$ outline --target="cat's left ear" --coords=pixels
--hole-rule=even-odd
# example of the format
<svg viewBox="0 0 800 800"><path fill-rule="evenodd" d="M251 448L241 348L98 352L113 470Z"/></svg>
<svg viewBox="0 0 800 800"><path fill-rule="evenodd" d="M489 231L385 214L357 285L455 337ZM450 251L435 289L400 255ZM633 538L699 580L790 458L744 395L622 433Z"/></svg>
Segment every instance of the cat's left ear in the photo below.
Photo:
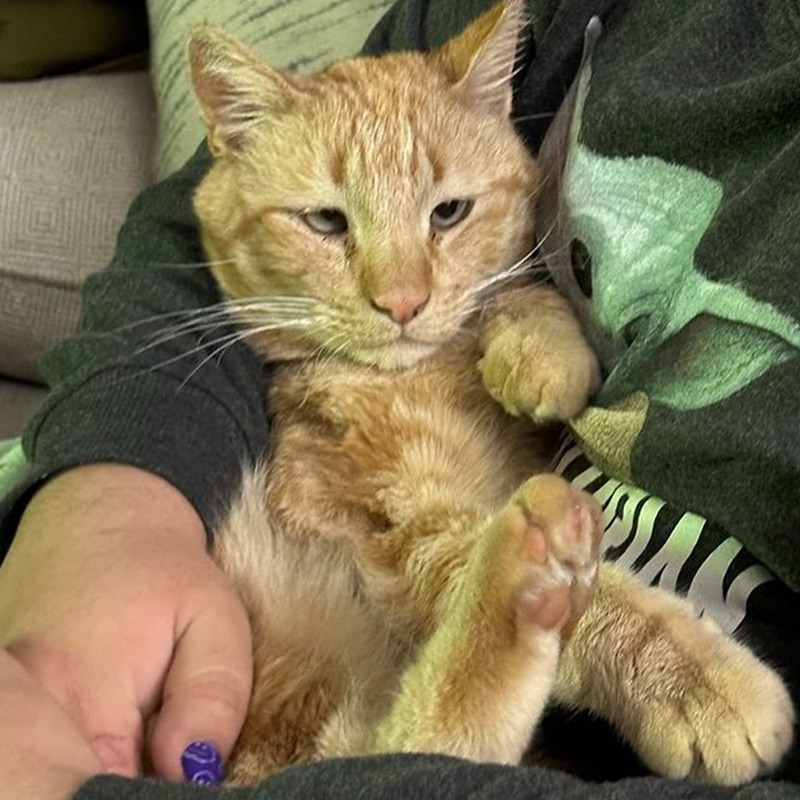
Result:
<svg viewBox="0 0 800 800"><path fill-rule="evenodd" d="M494 115L507 116L511 113L512 101L512 78L520 34L526 22L524 0L507 0L497 4L480 16L465 29L436 52L435 56L465 101Z"/></svg>
<svg viewBox="0 0 800 800"><path fill-rule="evenodd" d="M190 39L188 49L192 85L208 130L209 146L215 157L241 149L250 131L257 125L287 108L300 94L292 79L261 62L247 47L234 37L215 27L206 25L196 29Z"/></svg>

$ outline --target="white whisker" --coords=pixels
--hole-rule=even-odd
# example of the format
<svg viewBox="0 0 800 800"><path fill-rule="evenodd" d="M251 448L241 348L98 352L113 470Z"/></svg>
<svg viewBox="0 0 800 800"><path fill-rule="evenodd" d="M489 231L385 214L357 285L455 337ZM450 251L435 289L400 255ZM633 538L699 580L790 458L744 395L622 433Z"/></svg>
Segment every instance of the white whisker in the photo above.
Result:
<svg viewBox="0 0 800 800"><path fill-rule="evenodd" d="M309 300L305 302L294 302L295 298L255 298L248 301L227 301L221 306L209 307L208 311L202 310L191 319L179 323L173 326L163 328L150 335L150 341L137 350L137 354L163 344L179 336L192 334L202 330L217 319L219 324L233 324L244 321L284 321L289 322L299 319L313 319L317 315L306 313L314 309L314 302ZM305 297L296 299L306 301Z"/></svg>

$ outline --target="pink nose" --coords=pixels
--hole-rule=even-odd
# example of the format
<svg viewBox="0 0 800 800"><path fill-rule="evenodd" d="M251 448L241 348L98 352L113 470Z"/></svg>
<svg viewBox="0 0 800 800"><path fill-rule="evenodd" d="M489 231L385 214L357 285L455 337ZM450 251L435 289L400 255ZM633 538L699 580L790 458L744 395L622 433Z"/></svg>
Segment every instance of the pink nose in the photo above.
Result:
<svg viewBox="0 0 800 800"><path fill-rule="evenodd" d="M430 295L429 293L402 291L398 292L392 292L373 298L371 302L375 309L389 316L400 325L405 325L418 315L428 302Z"/></svg>

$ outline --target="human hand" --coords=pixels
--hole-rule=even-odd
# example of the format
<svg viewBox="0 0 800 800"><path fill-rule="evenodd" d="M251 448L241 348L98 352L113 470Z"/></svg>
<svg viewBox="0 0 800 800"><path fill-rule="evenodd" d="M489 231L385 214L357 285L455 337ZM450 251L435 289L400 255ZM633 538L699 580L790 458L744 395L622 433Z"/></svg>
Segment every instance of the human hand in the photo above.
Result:
<svg viewBox="0 0 800 800"><path fill-rule="evenodd" d="M85 780L103 769L96 755L66 713L21 665L4 649L0 648L0 750L3 754L3 779L0 785L0 798L34 800L59 800L70 797Z"/></svg>
<svg viewBox="0 0 800 800"><path fill-rule="evenodd" d="M246 613L228 581L207 554L203 523L187 500L175 488L156 476L129 466L99 464L73 469L51 480L32 499L23 516L14 543L0 571L0 641L55 698L94 751L104 770L130 776L140 775L148 755L158 776L181 780L180 753L193 740L209 741L227 758L240 731L249 698L252 674L250 632Z"/></svg>

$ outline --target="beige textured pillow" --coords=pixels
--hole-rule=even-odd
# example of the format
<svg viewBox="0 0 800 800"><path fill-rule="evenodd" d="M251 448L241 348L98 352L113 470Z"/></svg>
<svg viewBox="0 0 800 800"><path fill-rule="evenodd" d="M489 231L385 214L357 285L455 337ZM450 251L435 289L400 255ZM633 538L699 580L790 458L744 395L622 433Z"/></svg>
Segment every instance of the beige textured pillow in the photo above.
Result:
<svg viewBox="0 0 800 800"><path fill-rule="evenodd" d="M38 378L34 361L49 347L72 332L79 314L79 284L89 272L105 267L113 253L117 232L134 197L151 179L155 124L155 112L148 72L58 78L50 80L0 84L0 374L30 381Z"/></svg>
<svg viewBox="0 0 800 800"><path fill-rule="evenodd" d="M194 26L206 22L220 26L237 36L273 67L308 73L318 70L330 62L358 53L367 36L393 0L182 0L148 0L151 34L152 69L159 110L159 138L158 171L162 177L180 167L194 151L205 133L190 89L185 49L188 35Z"/></svg>

